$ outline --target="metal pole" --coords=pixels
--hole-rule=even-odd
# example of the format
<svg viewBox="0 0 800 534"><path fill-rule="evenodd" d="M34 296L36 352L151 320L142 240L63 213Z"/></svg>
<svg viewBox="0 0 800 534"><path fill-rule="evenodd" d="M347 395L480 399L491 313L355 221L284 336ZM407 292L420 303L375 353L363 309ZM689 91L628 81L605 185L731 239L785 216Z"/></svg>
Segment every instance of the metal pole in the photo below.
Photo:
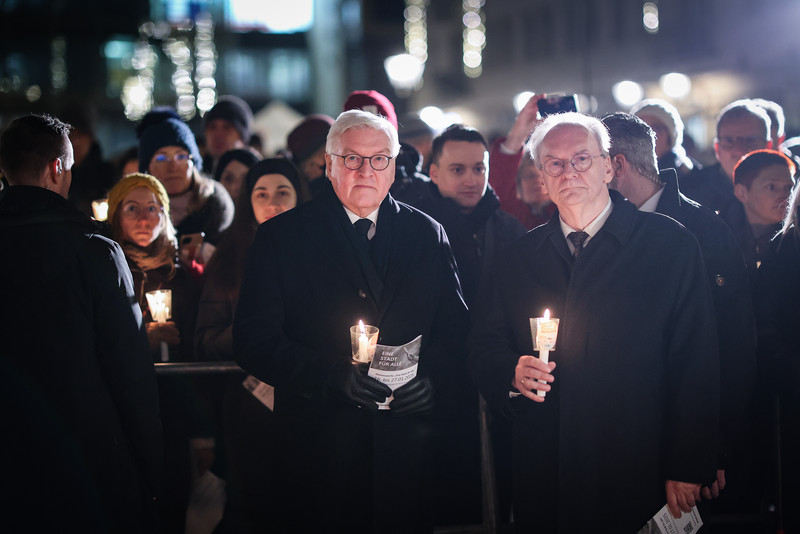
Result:
<svg viewBox="0 0 800 534"><path fill-rule="evenodd" d="M204 374L228 374L240 372L244 372L234 361L219 361L217 362L175 362L155 363L154 366L157 375L169 375Z"/></svg>
<svg viewBox="0 0 800 534"><path fill-rule="evenodd" d="M483 511L483 521L484 531L488 534L496 534L498 528L497 521L497 493L495 471L493 454L493 450L488 422L488 412L485 400L479 394L479 413L481 456L481 468Z"/></svg>

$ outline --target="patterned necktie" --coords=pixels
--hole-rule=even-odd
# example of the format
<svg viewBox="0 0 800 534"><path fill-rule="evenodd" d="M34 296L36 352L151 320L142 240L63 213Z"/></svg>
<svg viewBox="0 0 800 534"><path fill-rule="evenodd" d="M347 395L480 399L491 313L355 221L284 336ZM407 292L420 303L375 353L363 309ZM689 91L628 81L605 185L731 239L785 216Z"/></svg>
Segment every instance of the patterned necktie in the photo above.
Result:
<svg viewBox="0 0 800 534"><path fill-rule="evenodd" d="M589 236L589 234L585 232L581 231L576 231L568 234L567 237L573 245L574 249L573 255L576 259L578 255L583 247L584 243Z"/></svg>
<svg viewBox="0 0 800 534"><path fill-rule="evenodd" d="M353 224L356 230L360 237L365 241L369 241L368 234L370 229L372 225L372 221L366 218L362 218L354 222Z"/></svg>

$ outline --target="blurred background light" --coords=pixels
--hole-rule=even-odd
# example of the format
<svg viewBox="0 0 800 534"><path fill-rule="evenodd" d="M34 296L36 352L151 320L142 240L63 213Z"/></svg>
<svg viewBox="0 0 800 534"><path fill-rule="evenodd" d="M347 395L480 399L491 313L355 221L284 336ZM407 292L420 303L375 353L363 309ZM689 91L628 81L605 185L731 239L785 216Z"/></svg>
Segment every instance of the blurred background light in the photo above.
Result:
<svg viewBox="0 0 800 534"><path fill-rule="evenodd" d="M629 108L641 100L643 96L643 88L639 83L628 80L616 82L612 88L612 94L618 105L624 108Z"/></svg>
<svg viewBox="0 0 800 534"><path fill-rule="evenodd" d="M652 2L648 2L643 5L643 26L647 32L653 34L658 33L660 24L658 6Z"/></svg>
<svg viewBox="0 0 800 534"><path fill-rule="evenodd" d="M667 96L678 99L686 97L691 90L691 79L686 75L681 73L673 72L661 76L659 83L661 88Z"/></svg>
<svg viewBox="0 0 800 534"><path fill-rule="evenodd" d="M416 57L410 54L399 54L385 58L384 65L385 70L390 82L395 89L401 91L410 91L418 87L421 82L424 69L424 64Z"/></svg>

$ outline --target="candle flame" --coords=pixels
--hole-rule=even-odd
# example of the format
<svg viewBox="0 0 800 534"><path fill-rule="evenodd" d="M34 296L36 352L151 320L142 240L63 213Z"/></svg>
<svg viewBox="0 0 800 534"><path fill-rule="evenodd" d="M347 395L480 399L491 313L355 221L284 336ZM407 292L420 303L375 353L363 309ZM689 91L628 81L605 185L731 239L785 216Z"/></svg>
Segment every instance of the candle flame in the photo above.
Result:
<svg viewBox="0 0 800 534"><path fill-rule="evenodd" d="M544 313L544 319L545 321L549 321L550 317L550 313L549 309L546 309Z"/></svg>
<svg viewBox="0 0 800 534"><path fill-rule="evenodd" d="M365 326L362 320L359 320L359 328L362 335L365 335L366 333Z"/></svg>

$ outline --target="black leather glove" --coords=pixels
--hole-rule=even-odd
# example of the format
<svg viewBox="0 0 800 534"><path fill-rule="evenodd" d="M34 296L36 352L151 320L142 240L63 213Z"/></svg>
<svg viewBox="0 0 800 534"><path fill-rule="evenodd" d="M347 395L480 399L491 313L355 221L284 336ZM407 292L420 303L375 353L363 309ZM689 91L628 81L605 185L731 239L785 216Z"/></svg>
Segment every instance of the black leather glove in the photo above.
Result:
<svg viewBox="0 0 800 534"><path fill-rule="evenodd" d="M394 390L394 398L390 405L391 412L397 415L407 415L419 413L431 413L434 406L434 389L429 377L417 377L407 384Z"/></svg>
<svg viewBox="0 0 800 534"><path fill-rule="evenodd" d="M335 368L331 373L327 382L327 390L329 394L344 401L372 411L378 411L377 402L383 402L392 394L392 390L386 385L369 376L356 365L348 365Z"/></svg>

